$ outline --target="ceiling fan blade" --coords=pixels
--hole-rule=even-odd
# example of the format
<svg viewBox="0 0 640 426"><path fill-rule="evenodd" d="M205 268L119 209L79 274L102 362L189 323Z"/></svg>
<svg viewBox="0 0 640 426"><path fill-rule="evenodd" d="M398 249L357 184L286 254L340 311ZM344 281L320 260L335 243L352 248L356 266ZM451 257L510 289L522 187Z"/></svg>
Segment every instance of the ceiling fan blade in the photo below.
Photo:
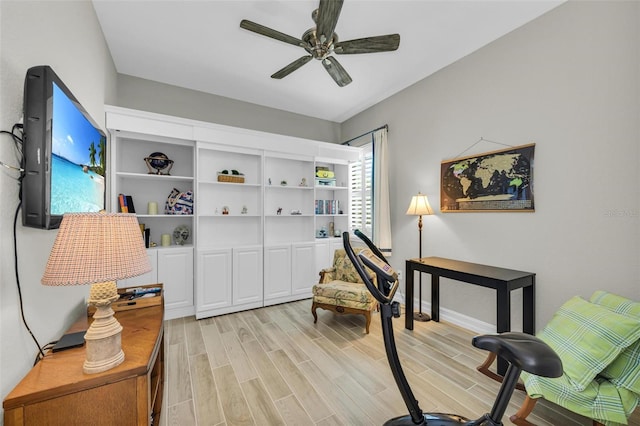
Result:
<svg viewBox="0 0 640 426"><path fill-rule="evenodd" d="M334 52L337 54L349 54L372 53L397 50L400 42L400 34L389 34L391 35L386 35L343 41L336 43L334 47Z"/></svg>
<svg viewBox="0 0 640 426"><path fill-rule="evenodd" d="M343 0L320 0L320 1L317 19L317 34L318 40L322 43L331 39L333 34L342 8ZM324 39L321 37L324 36Z"/></svg>
<svg viewBox="0 0 640 426"><path fill-rule="evenodd" d="M324 67L338 85L338 86L343 87L347 85L353 81L346 71L337 60L334 56L329 56L321 61Z"/></svg>
<svg viewBox="0 0 640 426"><path fill-rule="evenodd" d="M277 79L281 79L285 77L302 66L307 63L312 59L312 55L307 55L309 56L304 56L298 59L284 67L272 75L271 74L271 78Z"/></svg>
<svg viewBox="0 0 640 426"><path fill-rule="evenodd" d="M300 47L304 47L304 43L299 39L262 25L256 23L248 20L242 20L239 27L256 33L262 35L287 43Z"/></svg>

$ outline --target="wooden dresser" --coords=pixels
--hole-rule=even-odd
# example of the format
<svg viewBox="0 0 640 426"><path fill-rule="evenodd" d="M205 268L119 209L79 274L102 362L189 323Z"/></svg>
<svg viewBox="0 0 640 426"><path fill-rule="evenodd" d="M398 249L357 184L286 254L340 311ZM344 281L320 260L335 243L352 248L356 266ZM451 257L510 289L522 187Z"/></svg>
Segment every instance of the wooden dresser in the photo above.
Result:
<svg viewBox="0 0 640 426"><path fill-rule="evenodd" d="M163 325L164 307L161 305L117 312L116 317L123 327L122 336L122 346L125 356L124 362L113 369L100 373L89 375L83 373L83 364L85 357L85 347L76 348L54 353L49 352L6 397L3 403L5 425L147 425L156 424L159 420L162 401L164 369L164 342ZM69 331L75 331L80 327L77 323Z"/></svg>

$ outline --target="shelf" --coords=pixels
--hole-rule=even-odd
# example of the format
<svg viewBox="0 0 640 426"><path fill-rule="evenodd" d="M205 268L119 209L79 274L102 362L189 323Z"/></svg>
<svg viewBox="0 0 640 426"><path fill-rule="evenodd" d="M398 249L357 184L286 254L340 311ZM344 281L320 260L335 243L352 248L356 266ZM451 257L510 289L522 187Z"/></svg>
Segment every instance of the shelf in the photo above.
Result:
<svg viewBox="0 0 640 426"><path fill-rule="evenodd" d="M302 186L284 185L286 186L280 185L265 185L265 189L274 190L274 189L281 190L312 190L315 188L308 186Z"/></svg>
<svg viewBox="0 0 640 426"><path fill-rule="evenodd" d="M147 248L147 250L155 250L153 249L160 250L170 250L186 248L192 248L195 246L192 244L188 244L180 245L174 244L167 246L163 246L158 244L157 246Z"/></svg>
<svg viewBox="0 0 640 426"><path fill-rule="evenodd" d="M202 185L208 185L206 186L213 185L211 186L218 185L224 186L245 187L251 187L253 188L258 187L258 188L262 186L261 184L243 183L222 182L207 180L199 180L198 183Z"/></svg>
<svg viewBox="0 0 640 426"><path fill-rule="evenodd" d="M319 217L346 217L349 215L345 214L317 214L314 216Z"/></svg>
<svg viewBox="0 0 640 426"><path fill-rule="evenodd" d="M348 190L349 188L345 186L330 186L316 185L315 188L317 190Z"/></svg>
<svg viewBox="0 0 640 426"><path fill-rule="evenodd" d="M312 217L315 215L311 214L297 214L299 215L285 214L278 215L276 214L266 214L265 217Z"/></svg>
<svg viewBox="0 0 640 426"><path fill-rule="evenodd" d="M225 215L221 214L201 214L196 217L201 218L236 218L240 217L245 218L255 218L262 217L262 215L252 214L229 214Z"/></svg>
<svg viewBox="0 0 640 426"><path fill-rule="evenodd" d="M165 175L149 174L141 173L121 172L117 172L116 175L118 177L139 179L154 180L161 179L167 181L193 181L195 177L191 176L183 176Z"/></svg>
<svg viewBox="0 0 640 426"><path fill-rule="evenodd" d="M159 214L155 215L143 214L136 214L137 217L146 219L149 218L191 218L195 216L193 215L179 215Z"/></svg>

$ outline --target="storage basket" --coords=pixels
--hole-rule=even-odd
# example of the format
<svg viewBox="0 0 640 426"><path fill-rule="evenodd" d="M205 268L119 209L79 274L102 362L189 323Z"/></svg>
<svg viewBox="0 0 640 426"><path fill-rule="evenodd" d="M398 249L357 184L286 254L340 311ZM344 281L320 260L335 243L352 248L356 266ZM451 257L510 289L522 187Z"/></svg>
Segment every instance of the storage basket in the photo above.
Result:
<svg viewBox="0 0 640 426"><path fill-rule="evenodd" d="M245 179L244 176L240 175L235 175L218 173L217 178L218 182L239 183L244 183Z"/></svg>

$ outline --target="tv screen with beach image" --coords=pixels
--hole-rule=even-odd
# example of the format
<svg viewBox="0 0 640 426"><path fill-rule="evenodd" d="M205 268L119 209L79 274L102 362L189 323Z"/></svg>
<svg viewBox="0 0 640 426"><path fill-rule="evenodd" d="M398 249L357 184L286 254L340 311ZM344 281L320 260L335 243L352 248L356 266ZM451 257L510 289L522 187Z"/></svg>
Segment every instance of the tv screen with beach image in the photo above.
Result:
<svg viewBox="0 0 640 426"><path fill-rule="evenodd" d="M53 117L51 127L52 136L51 195L50 213L55 216L70 212L96 212L105 208L105 193L106 139L54 82L53 87Z"/></svg>

